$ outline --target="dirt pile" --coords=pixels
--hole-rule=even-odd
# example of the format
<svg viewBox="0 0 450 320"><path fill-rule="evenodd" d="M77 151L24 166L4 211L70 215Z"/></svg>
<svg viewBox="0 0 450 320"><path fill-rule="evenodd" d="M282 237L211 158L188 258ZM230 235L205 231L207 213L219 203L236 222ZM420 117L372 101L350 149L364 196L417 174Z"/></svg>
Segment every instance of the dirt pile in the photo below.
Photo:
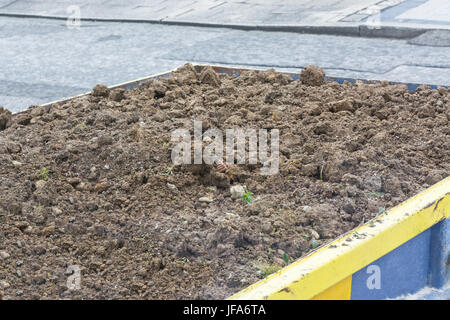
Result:
<svg viewBox="0 0 450 320"><path fill-rule="evenodd" d="M0 109L0 297L7 299L19 298L110 299L224 298L253 283L272 270L306 254L318 245L325 243L448 176L450 165L450 95L446 89L434 90L422 87L413 92L401 85L349 83L324 83L321 73L306 71L306 80L295 81L272 70L261 72L245 72L238 78L216 74L208 68L199 73L189 64L167 79L155 80L130 92L117 91L96 87L94 94L49 108L33 107L21 114L11 115ZM260 165L173 165L171 158L171 132L181 128L193 129L193 120L202 121L204 130L215 127L224 130L231 127L280 129L280 169L277 175L264 176L259 173ZM81 269L81 290L70 291L66 285L74 266Z"/></svg>

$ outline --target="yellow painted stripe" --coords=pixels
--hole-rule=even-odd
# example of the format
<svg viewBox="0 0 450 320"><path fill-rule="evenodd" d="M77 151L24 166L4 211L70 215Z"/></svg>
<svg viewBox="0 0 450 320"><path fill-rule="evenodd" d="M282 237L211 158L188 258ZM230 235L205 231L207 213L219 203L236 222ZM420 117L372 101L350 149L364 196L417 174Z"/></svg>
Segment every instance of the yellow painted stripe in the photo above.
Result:
<svg viewBox="0 0 450 320"><path fill-rule="evenodd" d="M351 296L352 275L339 282L330 288L319 294L312 299L314 300L350 300Z"/></svg>
<svg viewBox="0 0 450 320"><path fill-rule="evenodd" d="M450 176L425 191L411 198L368 223L342 236L336 240L270 276L234 295L229 299L310 299L321 293L350 276L355 272L388 253L450 215Z"/></svg>

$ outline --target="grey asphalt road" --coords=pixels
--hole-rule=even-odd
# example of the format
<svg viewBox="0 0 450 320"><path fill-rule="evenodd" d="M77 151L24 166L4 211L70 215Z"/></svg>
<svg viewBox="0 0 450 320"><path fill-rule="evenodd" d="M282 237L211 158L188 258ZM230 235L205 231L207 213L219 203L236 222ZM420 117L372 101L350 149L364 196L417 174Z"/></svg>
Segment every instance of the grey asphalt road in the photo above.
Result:
<svg viewBox="0 0 450 320"><path fill-rule="evenodd" d="M22 110L33 104L39 104L88 91L97 83L112 85L172 69L188 61L192 62L263 68L275 67L280 70L299 71L304 65L313 64L323 67L328 75L335 76L434 84L450 85L450 47L441 47L409 44L407 40L344 37L325 35L314 35L225 29L110 22L82 22L80 28L70 29L63 20L27 19L0 17L0 104L14 112Z"/></svg>

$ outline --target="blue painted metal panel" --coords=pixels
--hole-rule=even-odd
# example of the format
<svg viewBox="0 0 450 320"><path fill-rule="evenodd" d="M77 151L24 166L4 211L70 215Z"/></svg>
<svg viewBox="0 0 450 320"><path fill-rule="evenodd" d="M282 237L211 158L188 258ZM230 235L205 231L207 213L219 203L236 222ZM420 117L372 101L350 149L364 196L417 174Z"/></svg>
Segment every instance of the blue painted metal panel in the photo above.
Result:
<svg viewBox="0 0 450 320"><path fill-rule="evenodd" d="M386 299L414 293L427 286L437 288L441 288L450 282L450 277L449 253L450 245L450 218L440 222L364 268L353 274L352 281L351 299ZM379 283L375 282L379 279Z"/></svg>
<svg viewBox="0 0 450 320"><path fill-rule="evenodd" d="M447 219L432 227L431 240L430 265L429 285L433 287L440 288L450 281L450 219Z"/></svg>
<svg viewBox="0 0 450 320"><path fill-rule="evenodd" d="M379 299L394 298L404 294L414 293L427 285L428 281L431 231L430 228L389 253L352 275L352 282L351 299L377 300ZM373 283L379 275L379 286L374 288Z"/></svg>

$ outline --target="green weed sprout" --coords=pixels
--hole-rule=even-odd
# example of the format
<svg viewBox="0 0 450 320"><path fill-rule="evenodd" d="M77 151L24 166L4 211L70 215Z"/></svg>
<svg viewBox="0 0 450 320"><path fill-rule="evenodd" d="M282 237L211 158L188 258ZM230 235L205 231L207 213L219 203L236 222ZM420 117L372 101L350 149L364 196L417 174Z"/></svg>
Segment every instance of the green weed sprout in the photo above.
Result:
<svg viewBox="0 0 450 320"><path fill-rule="evenodd" d="M248 203L246 204L250 204L252 201L253 200L252 193L246 189L245 188L245 192L243 196L242 197L242 201Z"/></svg>
<svg viewBox="0 0 450 320"><path fill-rule="evenodd" d="M173 175L173 169L170 167L168 167L164 172L160 174L162 176Z"/></svg>
<svg viewBox="0 0 450 320"><path fill-rule="evenodd" d="M44 167L40 170L36 170L36 174L38 175L40 180L48 181L49 177L50 173L51 175L51 170L48 170L48 169Z"/></svg>

